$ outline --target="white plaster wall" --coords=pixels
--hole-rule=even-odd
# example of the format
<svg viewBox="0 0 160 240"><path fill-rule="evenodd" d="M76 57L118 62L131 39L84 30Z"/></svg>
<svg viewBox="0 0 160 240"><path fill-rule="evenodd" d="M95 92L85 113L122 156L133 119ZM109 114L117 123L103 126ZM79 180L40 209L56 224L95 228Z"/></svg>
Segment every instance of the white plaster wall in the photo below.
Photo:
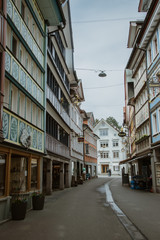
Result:
<svg viewBox="0 0 160 240"><path fill-rule="evenodd" d="M98 174L101 174L101 167L104 163L104 165L109 165L109 169L111 169L111 173L114 175L121 175L121 171L122 167L120 165L120 170L118 171L114 171L113 168L115 166L119 166L119 162L125 159L126 157L126 152L121 150L124 148L125 150L125 146L122 142L122 137L121 139L118 135L118 131L116 130L112 127L103 119L95 126L94 131L94 133L99 136L100 139L97 140L98 164ZM108 136L100 136L99 131L101 129L105 129L107 128L108 130ZM104 148L100 147L100 143L102 140L106 140L109 142L109 146ZM100 154L101 150L103 152L109 152L109 158L102 158L101 159ZM118 151L119 153L119 158L113 158L113 151ZM113 146L113 140L118 140L118 146L114 147Z"/></svg>

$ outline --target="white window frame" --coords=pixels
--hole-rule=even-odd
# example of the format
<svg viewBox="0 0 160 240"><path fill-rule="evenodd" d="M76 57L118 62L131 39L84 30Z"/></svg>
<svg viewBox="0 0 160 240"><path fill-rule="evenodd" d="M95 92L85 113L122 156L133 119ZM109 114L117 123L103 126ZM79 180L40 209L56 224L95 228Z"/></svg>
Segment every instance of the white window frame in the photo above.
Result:
<svg viewBox="0 0 160 240"><path fill-rule="evenodd" d="M113 151L113 158L119 158L119 151Z"/></svg>
<svg viewBox="0 0 160 240"><path fill-rule="evenodd" d="M157 118L157 113L155 110L152 114L152 132L153 130L152 135L156 135L158 132L158 126L157 121L158 123Z"/></svg>
<svg viewBox="0 0 160 240"><path fill-rule="evenodd" d="M109 151L107 152L100 152L100 157L103 158L109 158Z"/></svg>
<svg viewBox="0 0 160 240"><path fill-rule="evenodd" d="M99 132L100 136L108 136L108 128L103 128L105 129L99 129Z"/></svg>
<svg viewBox="0 0 160 240"><path fill-rule="evenodd" d="M113 143L113 147L118 147L119 145L119 140L115 139L117 140L113 140L113 141L112 145Z"/></svg>
<svg viewBox="0 0 160 240"><path fill-rule="evenodd" d="M153 51L153 59L157 56L158 52L158 45L157 32L156 32L155 36L154 36L152 41L153 45L152 43Z"/></svg>
<svg viewBox="0 0 160 240"><path fill-rule="evenodd" d="M109 141L107 140L105 141L100 141L100 147L103 148L109 147Z"/></svg>
<svg viewBox="0 0 160 240"><path fill-rule="evenodd" d="M149 48L147 50L147 66L149 69L150 64L151 66L152 61L152 57L151 44L150 44Z"/></svg>

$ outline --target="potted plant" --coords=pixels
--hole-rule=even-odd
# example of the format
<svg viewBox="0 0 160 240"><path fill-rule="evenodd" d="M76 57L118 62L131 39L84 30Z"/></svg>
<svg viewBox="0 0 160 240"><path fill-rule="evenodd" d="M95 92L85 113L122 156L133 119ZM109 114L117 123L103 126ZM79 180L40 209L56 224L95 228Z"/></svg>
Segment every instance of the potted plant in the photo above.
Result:
<svg viewBox="0 0 160 240"><path fill-rule="evenodd" d="M23 220L25 217L27 209L27 202L26 198L22 197L24 196L15 195L17 196L12 196L11 205L11 211L12 219L15 220Z"/></svg>
<svg viewBox="0 0 160 240"><path fill-rule="evenodd" d="M34 192L32 196L32 202L33 210L42 210L44 207L45 195L43 193L35 192Z"/></svg>

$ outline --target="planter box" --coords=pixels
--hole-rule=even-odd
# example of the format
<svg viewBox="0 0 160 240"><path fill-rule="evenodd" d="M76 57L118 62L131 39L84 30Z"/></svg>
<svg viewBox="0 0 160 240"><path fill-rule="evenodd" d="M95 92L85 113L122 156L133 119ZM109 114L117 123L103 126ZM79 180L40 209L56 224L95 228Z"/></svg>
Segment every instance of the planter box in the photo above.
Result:
<svg viewBox="0 0 160 240"><path fill-rule="evenodd" d="M42 210L44 208L44 204L45 196L32 196L32 200L33 210Z"/></svg>
<svg viewBox="0 0 160 240"><path fill-rule="evenodd" d="M27 207L27 201L25 202L18 202L12 203L11 207L11 211L12 219L15 220L23 220L25 218Z"/></svg>

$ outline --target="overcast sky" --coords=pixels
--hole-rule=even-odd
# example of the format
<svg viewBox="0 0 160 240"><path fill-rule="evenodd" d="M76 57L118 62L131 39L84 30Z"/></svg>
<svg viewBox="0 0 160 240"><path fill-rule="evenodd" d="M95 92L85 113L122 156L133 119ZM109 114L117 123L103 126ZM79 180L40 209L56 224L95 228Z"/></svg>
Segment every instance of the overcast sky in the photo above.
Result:
<svg viewBox="0 0 160 240"><path fill-rule="evenodd" d="M139 0L111 0L113 1L105 0L70 0L72 24L74 48L74 63L78 78L82 80L84 90L85 100L81 108L88 112L93 112L95 118L99 119L103 118L105 119L110 116L114 117L121 125L123 121L124 91L124 69L128 61L131 50L127 48L128 35L129 31L129 22L133 20L143 19L144 14L138 12L138 8ZM87 70L79 70L79 68L84 69L106 70L107 78L102 78L98 77L98 72Z"/></svg>

